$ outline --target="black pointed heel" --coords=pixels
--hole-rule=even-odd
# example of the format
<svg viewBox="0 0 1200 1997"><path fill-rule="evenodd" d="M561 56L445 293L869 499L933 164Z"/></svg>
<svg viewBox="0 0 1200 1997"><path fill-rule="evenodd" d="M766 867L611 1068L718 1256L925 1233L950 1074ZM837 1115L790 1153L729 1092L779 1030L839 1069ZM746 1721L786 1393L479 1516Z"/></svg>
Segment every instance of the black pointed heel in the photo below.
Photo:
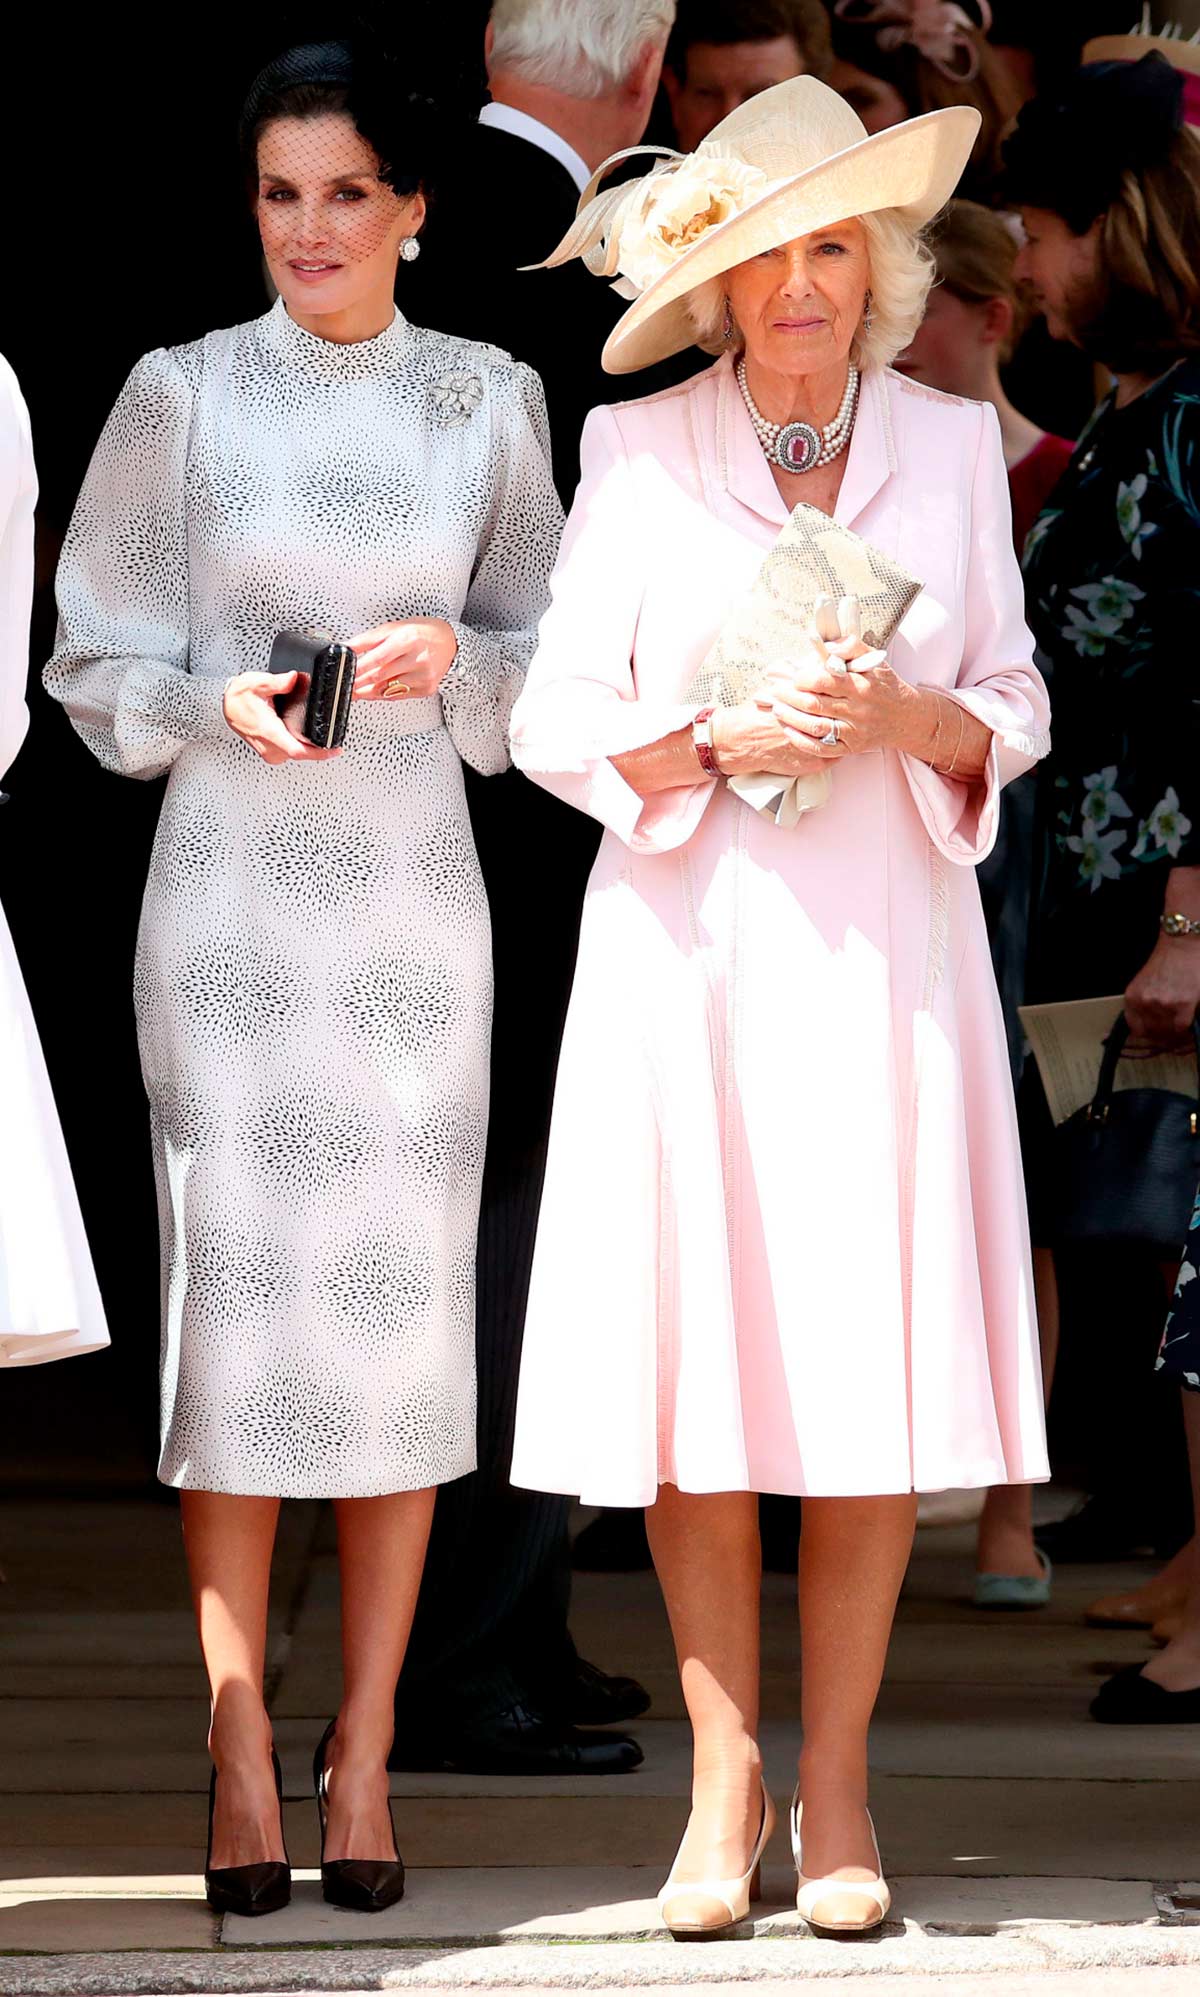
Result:
<svg viewBox="0 0 1200 1997"><path fill-rule="evenodd" d="M210 1780L207 1851L204 1877L207 1903L214 1912L255 1917L278 1911L289 1903L291 1895L291 1873L286 1854L283 1862L274 1861L214 1869L211 1863L217 1772L214 1766ZM283 1791L281 1770L277 1755L272 1751L272 1761L283 1832Z"/></svg>
<svg viewBox="0 0 1200 1997"><path fill-rule="evenodd" d="M314 1753L313 1775L321 1835L321 1878L323 1897L329 1904L356 1911L379 1912L395 1904L403 1897L405 1888L405 1867L397 1847L394 1861L342 1859L326 1862L324 1856L328 1810L326 1753L336 1729L336 1719L326 1729Z"/></svg>

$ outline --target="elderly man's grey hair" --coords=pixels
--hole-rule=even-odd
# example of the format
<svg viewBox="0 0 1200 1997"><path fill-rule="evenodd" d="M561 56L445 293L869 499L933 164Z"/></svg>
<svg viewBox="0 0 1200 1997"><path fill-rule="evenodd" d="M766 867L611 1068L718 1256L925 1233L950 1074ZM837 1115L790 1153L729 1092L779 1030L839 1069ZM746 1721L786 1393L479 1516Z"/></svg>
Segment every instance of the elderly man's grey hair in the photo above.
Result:
<svg viewBox="0 0 1200 1997"><path fill-rule="evenodd" d="M581 98L599 98L617 90L629 76L640 50L649 43L665 45L676 14L676 0L494 0L490 15L493 38L491 65L495 71L510 72L525 82Z"/></svg>

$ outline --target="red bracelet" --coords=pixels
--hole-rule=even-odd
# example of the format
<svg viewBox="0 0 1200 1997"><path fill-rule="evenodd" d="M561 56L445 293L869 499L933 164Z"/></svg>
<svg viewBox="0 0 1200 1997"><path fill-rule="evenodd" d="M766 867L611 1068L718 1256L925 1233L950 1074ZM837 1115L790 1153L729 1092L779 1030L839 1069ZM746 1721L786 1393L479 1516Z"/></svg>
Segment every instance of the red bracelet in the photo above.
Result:
<svg viewBox="0 0 1200 1997"><path fill-rule="evenodd" d="M705 775L717 777L720 773L714 750L712 736L712 719L715 709L710 705L700 710L694 718L692 726L692 740L700 766Z"/></svg>

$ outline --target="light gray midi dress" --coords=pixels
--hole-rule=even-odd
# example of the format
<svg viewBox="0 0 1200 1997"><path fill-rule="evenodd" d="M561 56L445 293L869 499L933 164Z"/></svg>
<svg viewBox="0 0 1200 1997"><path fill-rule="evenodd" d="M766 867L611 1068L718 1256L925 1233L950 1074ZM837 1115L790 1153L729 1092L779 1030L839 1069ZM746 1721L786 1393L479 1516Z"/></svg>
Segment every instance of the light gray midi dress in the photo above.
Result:
<svg viewBox="0 0 1200 1997"><path fill-rule="evenodd" d="M180 1488L303 1497L373 1495L447 1482L474 1467L474 1255L487 1112L491 977L489 918L464 798L461 757L486 774L507 766L507 721L532 648L561 526L538 378L497 351L395 322L374 340L339 346L302 331L278 304L264 318L143 359L134 369L100 440L66 541L59 578L60 631L45 682L106 768L143 779L169 773L139 929L134 991L160 1198L163 1278L161 1479ZM265 667L276 631L315 625L345 637L382 621L421 615L450 620L460 649L438 698L358 701L339 761L270 767L227 728L221 698L230 675Z"/></svg>

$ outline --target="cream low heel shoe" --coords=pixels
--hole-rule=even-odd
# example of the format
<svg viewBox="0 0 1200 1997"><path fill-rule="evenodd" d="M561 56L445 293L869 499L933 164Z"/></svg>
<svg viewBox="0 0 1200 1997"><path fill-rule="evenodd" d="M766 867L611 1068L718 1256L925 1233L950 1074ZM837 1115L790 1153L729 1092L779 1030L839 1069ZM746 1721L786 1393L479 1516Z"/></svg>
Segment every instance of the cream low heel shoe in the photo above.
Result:
<svg viewBox="0 0 1200 1997"><path fill-rule="evenodd" d="M720 1939L748 1917L750 1903L759 1900L761 1858L776 1824L776 1812L764 1781L762 1788L763 1813L760 1829L747 1871L739 1878L676 1882L673 1871L659 1899L659 1919L677 1941ZM721 1916L714 1921L711 1917L714 1901L721 1909Z"/></svg>
<svg viewBox="0 0 1200 1997"><path fill-rule="evenodd" d="M868 1812L878 1876L872 1881L846 1881L831 1877L809 1880L803 1873L801 1834L801 1806L798 1786L793 1796L790 1817L791 1846L798 1877L797 1908L802 1918L814 1929L822 1933L839 1935L868 1933L881 1925L891 1906L890 1891L882 1875L878 1843L872 1821Z"/></svg>

